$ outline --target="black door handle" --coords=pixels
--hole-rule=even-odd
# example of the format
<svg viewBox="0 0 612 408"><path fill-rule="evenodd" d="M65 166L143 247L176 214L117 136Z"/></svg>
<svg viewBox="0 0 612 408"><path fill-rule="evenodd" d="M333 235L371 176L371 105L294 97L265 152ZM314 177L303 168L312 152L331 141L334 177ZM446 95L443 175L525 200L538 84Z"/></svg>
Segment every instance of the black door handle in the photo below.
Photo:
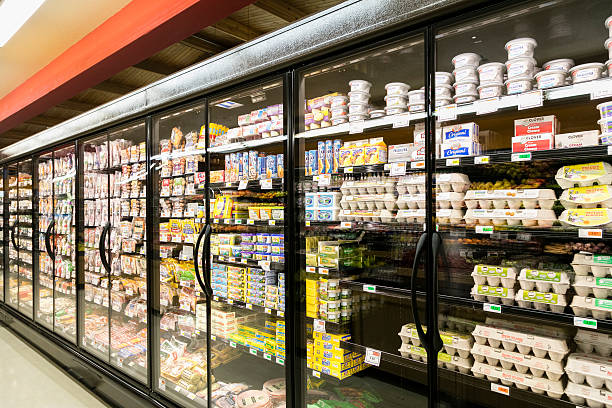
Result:
<svg viewBox="0 0 612 408"><path fill-rule="evenodd" d="M110 228L110 223L107 222L104 226L100 237L99 244L99 249L101 261L106 271L110 274L111 270L110 264L109 263L106 257L106 237Z"/></svg>
<svg viewBox="0 0 612 408"><path fill-rule="evenodd" d="M441 236L438 232L434 232L432 238L433 263L432 280L433 278L435 292L431 294L433 298L434 307L436 319L434 319L433 326L436 330L431 332L433 334L432 339L432 346L435 352L439 352L443 346L443 342L440 336L437 320L437 307L438 295L437 291L438 275L438 258L442 250L443 253L443 242Z"/></svg>
<svg viewBox="0 0 612 408"><path fill-rule="evenodd" d="M206 231L206 228L203 228L200 232L197 239L195 247L194 262L195 275L201 288L207 293L205 288L206 286L200 275L199 260L198 256L200 244L203 237Z"/></svg>
<svg viewBox="0 0 612 408"><path fill-rule="evenodd" d="M209 258L210 250L209 252L210 243L210 239L212 228L207 224L205 228L204 239L204 245L202 253L202 261L204 277L203 279L204 287L205 292L208 297L211 297L213 293L211 285L209 265Z"/></svg>
<svg viewBox="0 0 612 408"><path fill-rule="evenodd" d="M411 278L411 299L412 311L413 319L416 325L418 336L425 349L427 350L429 345L426 335L421 326L421 323L417 307L416 275L417 275L418 268L423 248L425 244L427 236L427 232L424 232L420 237L418 242L416 248Z"/></svg>
<svg viewBox="0 0 612 408"><path fill-rule="evenodd" d="M50 238L50 232L53 228L55 224L55 219L53 219L50 224L49 224L45 234L45 245L47 253L52 260L55 261L55 256L54 252L51 247Z"/></svg>
<svg viewBox="0 0 612 408"><path fill-rule="evenodd" d="M16 221L10 229L11 235L11 242L12 242L15 249L18 250L19 250L19 248L15 240L15 230L17 222L16 224Z"/></svg>

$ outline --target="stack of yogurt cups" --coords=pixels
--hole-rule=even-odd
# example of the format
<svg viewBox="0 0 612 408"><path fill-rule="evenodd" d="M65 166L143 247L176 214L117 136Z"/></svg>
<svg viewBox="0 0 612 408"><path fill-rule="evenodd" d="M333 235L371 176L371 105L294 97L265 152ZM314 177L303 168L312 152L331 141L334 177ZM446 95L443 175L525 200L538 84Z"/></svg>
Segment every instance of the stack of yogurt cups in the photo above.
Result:
<svg viewBox="0 0 612 408"><path fill-rule="evenodd" d="M372 85L370 82L363 80L353 80L349 82L349 84L351 90L348 94L349 99L348 108L348 116L350 122L364 120L369 117L369 108L370 90Z"/></svg>
<svg viewBox="0 0 612 408"><path fill-rule="evenodd" d="M600 141L602 145L612 145L612 100L610 101L604 102L597 105L597 108L600 114L600 120L598 120L602 133L600 136Z"/></svg>
<svg viewBox="0 0 612 408"><path fill-rule="evenodd" d="M533 57L535 48L538 43L532 38L519 38L510 41L505 44L505 48L508 54L508 60L505 64L507 72L507 79L505 83L506 89L508 95L517 94L532 90L533 80L534 75L537 69L537 62Z"/></svg>
<svg viewBox="0 0 612 408"><path fill-rule="evenodd" d="M332 126L339 125L348 122L348 102L349 98L344 95L336 95L331 100L331 110L330 108L331 116L331 120Z"/></svg>
<svg viewBox="0 0 612 408"><path fill-rule="evenodd" d="M605 41L604 45L606 49L607 49L609 54L609 58L606 62L605 65L607 69L607 75L612 78L612 15L605 20L605 27L608 28L609 32L609 38Z"/></svg>
<svg viewBox="0 0 612 408"><path fill-rule="evenodd" d="M393 115L403 113L408 109L408 101L409 99L408 94L410 90L410 85L400 82L394 82L386 84L385 88L387 93L384 99L386 103L385 112L386 115Z"/></svg>
<svg viewBox="0 0 612 408"><path fill-rule="evenodd" d="M421 89L409 91L407 94L408 98L408 112L423 112L425 109L425 95L424 88L419 88Z"/></svg>
<svg viewBox="0 0 612 408"><path fill-rule="evenodd" d="M465 53L455 56L452 60L454 67L453 75L455 81L451 88L454 92L453 102L458 104L472 102L478 98L478 94L477 90L479 82L477 69L482 58L478 54L472 53ZM440 85L439 85L436 81L436 94ZM441 73L436 73L437 76Z"/></svg>
<svg viewBox="0 0 612 408"><path fill-rule="evenodd" d="M435 106L438 107L448 105L454 102L453 101L454 89L452 85L454 80L454 75L450 73L446 72L435 72Z"/></svg>

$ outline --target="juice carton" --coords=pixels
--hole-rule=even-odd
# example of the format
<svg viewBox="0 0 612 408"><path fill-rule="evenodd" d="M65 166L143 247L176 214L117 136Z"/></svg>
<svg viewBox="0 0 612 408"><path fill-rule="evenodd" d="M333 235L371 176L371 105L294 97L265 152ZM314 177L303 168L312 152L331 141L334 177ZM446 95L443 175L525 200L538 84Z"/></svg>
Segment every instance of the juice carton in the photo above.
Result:
<svg viewBox="0 0 612 408"><path fill-rule="evenodd" d="M318 175L319 173L318 163L317 154L317 150L310 150L309 153L310 174L313 175Z"/></svg>
<svg viewBox="0 0 612 408"><path fill-rule="evenodd" d="M310 172L310 164L309 160L310 156L309 155L309 151L305 151L304 171L304 175L307 176L312 175Z"/></svg>
<svg viewBox="0 0 612 408"><path fill-rule="evenodd" d="M284 158L283 154L277 154L276 157L277 175L279 178L283 178L284 176Z"/></svg>
<svg viewBox="0 0 612 408"><path fill-rule="evenodd" d="M365 148L365 164L380 164L387 163L387 147L384 142L383 138L372 138L369 143Z"/></svg>
<svg viewBox="0 0 612 408"><path fill-rule="evenodd" d="M248 170L249 168L248 175L248 179L251 180L256 180L257 178L257 162L258 152L256 151L249 151L248 154L248 159L249 163Z"/></svg>
<svg viewBox="0 0 612 408"><path fill-rule="evenodd" d="M278 177L276 158L276 155L268 155L266 158L266 177L269 179Z"/></svg>
<svg viewBox="0 0 612 408"><path fill-rule="evenodd" d="M365 148L369 145L368 141L362 141L356 141L354 146L351 150L351 154L353 163L352 166L360 166L366 164L365 159Z"/></svg>
<svg viewBox="0 0 612 408"><path fill-rule="evenodd" d="M240 180L248 180L249 176L249 153L244 151L241 155L242 171L242 173L240 177Z"/></svg>

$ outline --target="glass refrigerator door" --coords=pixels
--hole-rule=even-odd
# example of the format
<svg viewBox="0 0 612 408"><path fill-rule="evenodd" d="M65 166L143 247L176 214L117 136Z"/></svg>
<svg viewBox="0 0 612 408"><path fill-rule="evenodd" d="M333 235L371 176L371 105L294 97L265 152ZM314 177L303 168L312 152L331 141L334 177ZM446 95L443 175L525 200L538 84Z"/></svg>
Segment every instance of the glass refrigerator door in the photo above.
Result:
<svg viewBox="0 0 612 408"><path fill-rule="evenodd" d="M7 288L7 304L15 309L18 309L18 294L19 288L18 273L19 269L18 260L18 252L15 235L18 224L18 173L17 164L11 164L7 166L8 198L9 223L8 226L9 230L8 251L9 260L8 261Z"/></svg>
<svg viewBox="0 0 612 408"><path fill-rule="evenodd" d="M155 347L153 384L159 392L182 406L195 407L207 406L207 393L206 300L196 279L196 264L201 274L202 256L195 246L201 244L206 222L205 189L205 146L205 104L200 104L164 114L153 121L152 181L154 201L152 229L150 233L152 239L154 286L155 321L153 322Z"/></svg>
<svg viewBox="0 0 612 408"><path fill-rule="evenodd" d="M18 180L17 227L15 230L15 239L18 250L18 262L17 260L19 286L18 297L19 311L25 315L31 318L33 317L33 295L32 274L33 268L32 264L33 260L33 215L32 174L33 176L32 159L18 163Z"/></svg>
<svg viewBox="0 0 612 408"><path fill-rule="evenodd" d="M435 136L438 146L436 182L437 223L443 242L438 273L440 324L444 347L438 358L441 398L457 407L549 407L602 406L610 404L610 347L612 343L610 272L610 176L609 142L612 82L606 74L604 62L612 57L604 47L612 12L609 1L530 1L436 31L435 95L439 124Z"/></svg>
<svg viewBox="0 0 612 408"><path fill-rule="evenodd" d="M212 313L210 338L215 359L211 363L213 379L229 393L235 395L239 405L249 405L244 401L256 401L257 406L271 406L276 403L284 405L286 400L285 339L285 288L286 278L285 225L284 221L287 198L285 178L285 150L286 142L284 112L283 80L279 79L216 97L209 102L210 212L212 231L210 242L210 260L206 279L212 292Z"/></svg>
<svg viewBox="0 0 612 408"><path fill-rule="evenodd" d="M413 37L307 69L300 77L300 121L297 125L296 148L299 235L298 264L300 276L299 293L306 297L301 314L305 361L301 361L303 384L302 404L332 404L339 399L350 406L395 407L427 407L427 353L417 331L416 320L426 327L424 274L422 270L412 271L416 256L425 265L424 229L425 217L425 152L424 137L425 103L424 42L422 34Z"/></svg>
<svg viewBox="0 0 612 408"><path fill-rule="evenodd" d="M53 153L49 152L38 157L38 206L39 210L38 245L35 255L38 259L38 267L36 296L37 300L36 319L40 324L46 327L50 330L53 330L54 311L54 298L53 294L54 282L54 254L53 247L55 240L53 235L54 227L53 176Z"/></svg>
<svg viewBox="0 0 612 408"><path fill-rule="evenodd" d="M0 236L4 242L7 242L7 232L8 224L5 223L5 218L6 190L4 168L0 168ZM6 245L5 247L4 243L0 247L0 301L4 301L5 297L4 288L5 290L5 262L4 264Z"/></svg>

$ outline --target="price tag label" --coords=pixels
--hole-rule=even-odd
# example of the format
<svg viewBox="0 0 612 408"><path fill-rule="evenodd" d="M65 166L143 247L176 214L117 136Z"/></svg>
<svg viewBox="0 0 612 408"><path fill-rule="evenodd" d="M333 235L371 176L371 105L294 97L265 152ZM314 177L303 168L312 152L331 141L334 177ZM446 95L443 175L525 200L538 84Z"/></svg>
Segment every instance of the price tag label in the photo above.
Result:
<svg viewBox="0 0 612 408"><path fill-rule="evenodd" d="M117 362L117 366L119 367L123 367L123 359L118 359Z"/></svg>
<svg viewBox="0 0 612 408"><path fill-rule="evenodd" d="M349 134L354 134L363 133L363 132L365 125L365 120L357 120L359 121L355 121L349 122Z"/></svg>
<svg viewBox="0 0 612 408"><path fill-rule="evenodd" d="M253 348L250 348L249 350L250 354L257 356L257 350Z"/></svg>
<svg viewBox="0 0 612 408"><path fill-rule="evenodd" d="M460 159L458 158L448 158L450 159L446 159L446 166L459 166L460 164Z"/></svg>
<svg viewBox="0 0 612 408"><path fill-rule="evenodd" d="M311 223L310 221L305 221L305 226L308 227L312 224Z"/></svg>
<svg viewBox="0 0 612 408"><path fill-rule="evenodd" d="M349 167L345 167L344 166L343 171L345 174L349 174L353 173L353 167L351 166Z"/></svg>
<svg viewBox="0 0 612 408"><path fill-rule="evenodd" d="M397 163L391 163L390 166L390 176L402 176L406 174L406 162L399 162Z"/></svg>
<svg viewBox="0 0 612 408"><path fill-rule="evenodd" d="M187 395L188 398L192 400L195 400L196 396L197 395L191 392L190 391Z"/></svg>
<svg viewBox="0 0 612 408"><path fill-rule="evenodd" d="M219 219L215 219L214 218L213 223L218 224L219 223Z"/></svg>
<svg viewBox="0 0 612 408"><path fill-rule="evenodd" d="M225 261L225 257L221 256L220 257L219 255L218 260L222 262Z"/></svg>
<svg viewBox="0 0 612 408"><path fill-rule="evenodd" d="M608 155L612 155L612 145L609 145L607 148L607 153Z"/></svg>
<svg viewBox="0 0 612 408"><path fill-rule="evenodd" d="M319 268L319 274L326 275L330 274L329 273L329 270L326 268Z"/></svg>
<svg viewBox="0 0 612 408"><path fill-rule="evenodd" d="M486 164L490 163L490 157L488 156L478 156L474 158L474 164Z"/></svg>
<svg viewBox="0 0 612 408"><path fill-rule="evenodd" d="M316 273L316 268L311 266L307 266L306 268L306 272L311 273Z"/></svg>
<svg viewBox="0 0 612 408"><path fill-rule="evenodd" d="M251 219L247 219L247 224L249 225L253 225L255 224L255 220Z"/></svg>
<svg viewBox="0 0 612 408"><path fill-rule="evenodd" d="M254 309L253 308L253 305L249 303L246 303L245 307L250 310Z"/></svg>
<svg viewBox="0 0 612 408"><path fill-rule="evenodd" d="M524 92L518 95L518 109L521 110L533 108L537 107L541 107L543 104L543 90L535 90L533 91Z"/></svg>
<svg viewBox="0 0 612 408"><path fill-rule="evenodd" d="M265 313L268 314L272 314L272 310L269 308L265 308Z"/></svg>
<svg viewBox="0 0 612 408"><path fill-rule="evenodd" d="M378 367L380 365L381 355L381 351L370 348L366 348L365 361L365 363Z"/></svg>
<svg viewBox="0 0 612 408"><path fill-rule="evenodd" d="M263 355L265 360L271 361L272 359L272 355L268 353L264 353Z"/></svg>
<svg viewBox="0 0 612 408"><path fill-rule="evenodd" d="M278 318L279 317L284 317L284 311L279 311L281 310L277 311Z"/></svg>
<svg viewBox="0 0 612 408"><path fill-rule="evenodd" d="M477 115L481 115L496 112L499 108L499 97L483 99L475 101L476 113Z"/></svg>
<svg viewBox="0 0 612 408"><path fill-rule="evenodd" d="M266 271L270 271L270 267L271 263L272 262L268 261L260 260L262 261L258 261L259 266L260 266Z"/></svg>
<svg viewBox="0 0 612 408"><path fill-rule="evenodd" d="M167 390L166 389L166 384L165 380L161 379L159 379L159 389L163 391Z"/></svg>
<svg viewBox="0 0 612 408"><path fill-rule="evenodd" d="M437 112L438 120L441 121L452 121L457 119L457 104L451 104L449 105L448 105L437 108Z"/></svg>
<svg viewBox="0 0 612 408"><path fill-rule="evenodd" d="M240 263L245 264L249 263L248 262L248 259L246 258L241 258L240 261Z"/></svg>
<svg viewBox="0 0 612 408"><path fill-rule="evenodd" d="M318 332L325 333L325 321L323 320L318 319L314 319L313 326L313 330Z"/></svg>
<svg viewBox="0 0 612 408"><path fill-rule="evenodd" d="M232 305L234 303L232 299L227 299L226 303L227 301L227 305L228 304Z"/></svg>
<svg viewBox="0 0 612 408"><path fill-rule="evenodd" d="M284 365L284 359L282 358L276 357L276 363L280 365Z"/></svg>
<svg viewBox="0 0 612 408"><path fill-rule="evenodd" d="M604 81L596 81L592 82L595 89L592 90L590 96L592 100L595 99L607 98L612 96L612 80L606 80Z"/></svg>
<svg viewBox="0 0 612 408"><path fill-rule="evenodd" d="M501 309L501 305L496 304L484 303L483 305L483 309L485 312L489 312L501 314L502 310Z"/></svg>
<svg viewBox="0 0 612 408"><path fill-rule="evenodd" d="M491 383L491 391L508 396L510 395L510 388L507 386L502 385L494 383Z"/></svg>
<svg viewBox="0 0 612 408"><path fill-rule="evenodd" d="M178 385L176 385L175 388L175 392L181 392L181 387Z"/></svg>
<svg viewBox="0 0 612 408"><path fill-rule="evenodd" d="M219 301L219 297L217 296L213 296L213 300L215 301Z"/></svg>
<svg viewBox="0 0 612 408"><path fill-rule="evenodd" d="M392 116L393 120L393 128L397 128L406 127L410 125L410 113L408 112L406 113L399 114Z"/></svg>
<svg viewBox="0 0 612 408"><path fill-rule="evenodd" d="M512 153L511 156L511 160L512 162L531 161L532 157L532 156L531 152L522 152L520 153Z"/></svg>
<svg viewBox="0 0 612 408"><path fill-rule="evenodd" d="M603 230L601 229L586 229L582 228L578 230L578 231L579 238L583 238L602 239L603 237Z"/></svg>
<svg viewBox="0 0 612 408"><path fill-rule="evenodd" d="M229 224L231 223L231 219L224 219L224 224Z"/></svg>
<svg viewBox="0 0 612 408"><path fill-rule="evenodd" d="M225 185L225 187L232 187L232 182L226 182Z"/></svg>
<svg viewBox="0 0 612 408"><path fill-rule="evenodd" d="M268 220L268 224L271 226L277 225L276 224L276 220Z"/></svg>
<svg viewBox="0 0 612 408"><path fill-rule="evenodd" d="M340 228L347 229L353 228L352 227L352 222L345 221L340 223Z"/></svg>
<svg viewBox="0 0 612 408"><path fill-rule="evenodd" d="M211 334L211 339L214 341L216 341L216 336Z"/></svg>
<svg viewBox="0 0 612 408"><path fill-rule="evenodd" d="M494 228L493 226L489 226L477 225L475 228L475 232L479 234L491 234L494 232Z"/></svg>
<svg viewBox="0 0 612 408"><path fill-rule="evenodd" d="M238 190L244 190L246 189L248 184L248 180L240 180L238 187Z"/></svg>
<svg viewBox="0 0 612 408"><path fill-rule="evenodd" d="M235 348L237 347L236 343L234 341L230 341L229 343L230 347Z"/></svg>
<svg viewBox="0 0 612 408"><path fill-rule="evenodd" d="M234 263L236 262L236 258L234 257L229 257L229 262Z"/></svg>
<svg viewBox="0 0 612 408"><path fill-rule="evenodd" d="M376 293L376 285L372 285L364 284L363 287L363 291L366 292L372 293Z"/></svg>
<svg viewBox="0 0 612 408"><path fill-rule="evenodd" d="M319 371L313 370L313 372L312 372L314 377L319 378L320 378L321 374Z"/></svg>
<svg viewBox="0 0 612 408"><path fill-rule="evenodd" d="M319 176L318 185L321 186L329 186L331 181L331 174L323 174Z"/></svg>
<svg viewBox="0 0 612 408"><path fill-rule="evenodd" d="M420 169L425 168L425 161L414 161L412 162L411 163L411 168L414 169Z"/></svg>
<svg viewBox="0 0 612 408"><path fill-rule="evenodd" d="M234 222L236 225L240 225L242 224L242 220L241 219L238 219L234 220Z"/></svg>
<svg viewBox="0 0 612 408"><path fill-rule="evenodd" d="M262 179L264 180L260 180L261 189L265 190L269 190L272 189L272 179Z"/></svg>
<svg viewBox="0 0 612 408"><path fill-rule="evenodd" d="M593 329L597 329L597 320L593 319L577 317L574 317L574 326L579 327Z"/></svg>

